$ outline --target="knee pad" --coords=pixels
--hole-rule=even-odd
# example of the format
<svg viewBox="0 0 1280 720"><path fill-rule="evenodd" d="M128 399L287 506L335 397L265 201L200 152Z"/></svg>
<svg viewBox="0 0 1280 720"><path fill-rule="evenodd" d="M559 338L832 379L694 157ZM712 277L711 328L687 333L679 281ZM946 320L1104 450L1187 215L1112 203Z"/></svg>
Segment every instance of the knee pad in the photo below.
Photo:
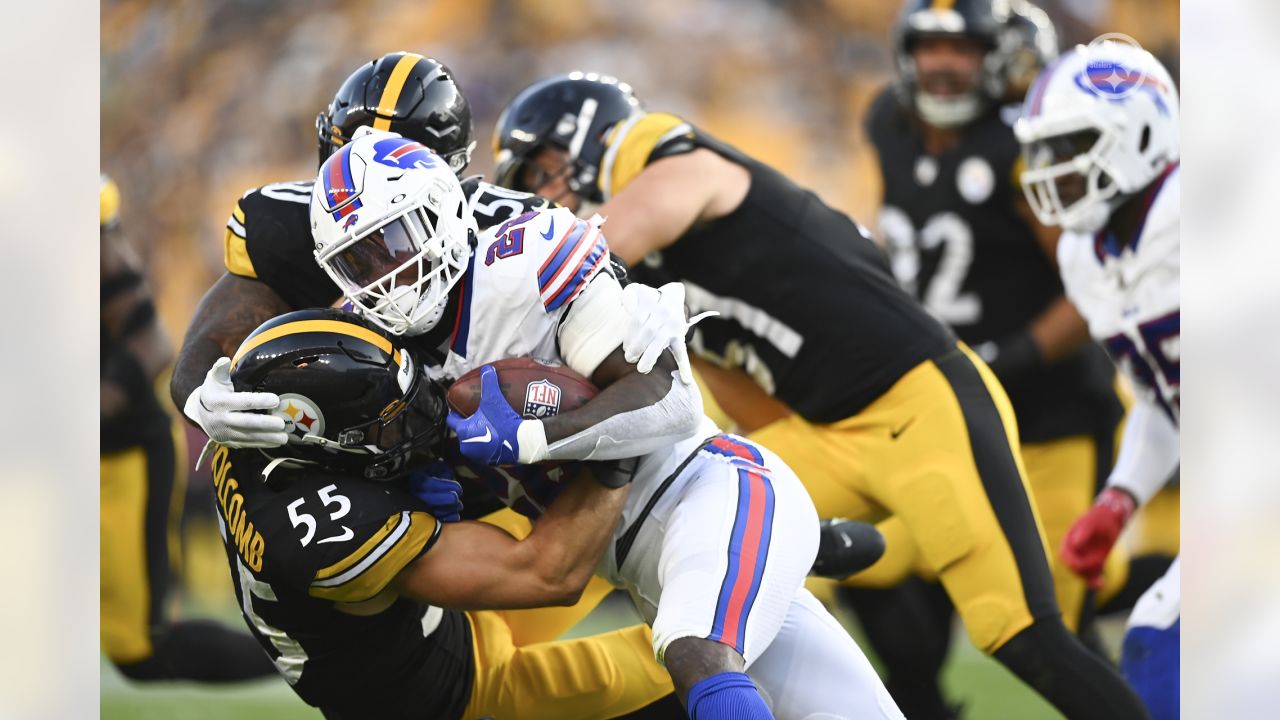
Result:
<svg viewBox="0 0 1280 720"><path fill-rule="evenodd" d="M1153 720L1170 720L1179 718L1180 677L1180 621L1167 628L1136 626L1128 628L1124 639L1121 666L1122 674L1138 694L1148 709Z"/></svg>
<svg viewBox="0 0 1280 720"><path fill-rule="evenodd" d="M510 662L518 679L516 688L543 688L540 694L556 698L580 697L584 700L597 699L603 704L613 701L621 691L621 673L602 643L588 641L579 641L571 643L552 643L517 649Z"/></svg>

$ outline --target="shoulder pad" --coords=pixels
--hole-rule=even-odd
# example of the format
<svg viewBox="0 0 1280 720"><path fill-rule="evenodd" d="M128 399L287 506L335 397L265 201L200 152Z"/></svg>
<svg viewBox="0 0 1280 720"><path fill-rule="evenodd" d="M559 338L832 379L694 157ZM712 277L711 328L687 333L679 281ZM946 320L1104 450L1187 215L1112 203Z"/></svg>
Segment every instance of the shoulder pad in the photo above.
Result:
<svg viewBox="0 0 1280 720"><path fill-rule="evenodd" d="M440 532L439 524L416 499L396 487L359 480L338 480L325 484L321 481L296 485L303 488L284 509L295 532L294 540L308 553L307 564L310 573L308 592L314 597L341 602L362 602L379 594L404 567L430 548Z"/></svg>
<svg viewBox="0 0 1280 720"><path fill-rule="evenodd" d="M616 127L609 134L606 141L607 148L602 160L599 180L604 197L608 199L620 192L644 169L656 149L684 138L692 138L695 132L691 125L678 116L666 113L648 113L634 116Z"/></svg>

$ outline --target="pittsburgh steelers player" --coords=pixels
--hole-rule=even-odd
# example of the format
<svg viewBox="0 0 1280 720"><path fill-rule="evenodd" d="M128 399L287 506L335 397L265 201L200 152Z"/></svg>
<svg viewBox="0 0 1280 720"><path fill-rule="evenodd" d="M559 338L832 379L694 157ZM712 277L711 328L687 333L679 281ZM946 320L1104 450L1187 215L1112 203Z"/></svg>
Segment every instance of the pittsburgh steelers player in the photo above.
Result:
<svg viewBox="0 0 1280 720"><path fill-rule="evenodd" d="M983 362L898 286L881 252L857 223L771 169L670 114L643 111L627 85L600 75L575 73L543 80L520 92L503 111L494 137L498 184L544 195L577 210L594 202L608 222L610 250L632 264L638 279L651 285L683 281L691 312L719 310L696 327L688 347L712 363L702 375L723 409L732 417L753 416L751 439L777 452L804 482L821 516L869 519L898 515L957 608L975 645L998 659L1070 718L1143 718L1142 704L1114 670L1086 650L1064 625L1054 595L1044 540L1022 470L1013 411L999 382Z"/></svg>
<svg viewBox="0 0 1280 720"><path fill-rule="evenodd" d="M171 621L166 614L166 601L175 558L185 489L186 444L182 429L161 406L155 383L173 355L157 316L141 262L122 234L119 217L120 193L115 183L104 175L100 181L101 378L100 532L101 554L100 590L101 640L104 653L123 675L135 681L178 680L221 682L245 680L272 675L271 664L251 637L206 620Z"/></svg>
<svg viewBox="0 0 1280 720"><path fill-rule="evenodd" d="M1179 462L1180 380L1180 195L1179 94L1168 71L1148 52L1129 44L1107 41L1076 47L1044 71L1030 90L1014 129L1026 152L1027 168L1021 179L1029 203L1042 223L1064 228L1057 259L1066 293L1088 322L1089 329L1134 384L1139 396L1125 425L1117 461L1095 503L1071 527L1060 547L1064 563L1094 585L1100 584L1106 558L1129 519L1161 489ZM1128 621L1121 664L1122 672L1138 691L1153 718L1179 718L1180 562L1176 558L1168 570L1138 601Z"/></svg>
<svg viewBox="0 0 1280 720"><path fill-rule="evenodd" d="M251 411L264 409L232 391L225 366L209 371L221 357L230 357L247 334L265 320L290 310L332 306L342 293L313 261L308 205L313 178L298 181L271 184L248 191L235 205L227 224L224 243L225 272L206 293L190 323L173 372L169 391L176 406L211 438L233 447L275 446L285 442L279 419ZM465 169L473 147L470 109L448 66L416 53L394 52L362 65L346 77L326 110L316 118L318 151L321 162L348 140L358 128L368 126L393 130L419 141L440 154L457 173ZM588 613L611 590L606 582L594 581L577 607L508 612L517 644L554 639ZM541 198L492 186L475 176L463 181L478 228L497 224L547 202ZM481 486L466 483L468 516L477 517L502 507L492 496L474 494ZM514 533L528 532L528 523L510 511L501 511L489 519Z"/></svg>
<svg viewBox="0 0 1280 720"><path fill-rule="evenodd" d="M590 579L630 488L606 488L585 472L565 488L528 536L519 541L490 524L469 521L441 523L408 472L412 452L432 445L444 432L444 390L420 372L421 360L373 326L339 309L295 311L263 323L236 352L230 376L238 390L280 398L274 414L287 422L289 444L258 450L212 445L212 470L218 517L232 579L246 624L294 691L328 718L507 718L596 720L635 712L656 697L650 687L671 685L651 659L649 630L640 625L591 638L514 647L506 621L488 609L574 603ZM642 710L630 718L682 717L677 705L664 715Z"/></svg>
<svg viewBox="0 0 1280 720"><path fill-rule="evenodd" d="M1058 547L1074 519L1086 509L1112 466L1114 439L1124 409L1114 390L1114 368L1101 348L1089 341L1086 324L1063 294L1055 263L1058 232L1035 221L1016 183L1020 148L1011 128L1019 106L1005 104L1006 97L1024 90L1040 69L1057 55L1056 34L1046 14L1029 3L964 0L941 4L926 0L910 0L898 20L894 42L898 76L873 103L866 121L867 134L878 156L883 200L877 226L898 282L982 356L1005 389L1016 415L1023 464L1050 549ZM950 604L933 600L941 592L914 579L891 589L843 588L837 595L856 610L886 666L890 690L913 718L949 717L937 681L948 645L945 632L932 640L918 636L929 628L949 626ZM1068 630L1077 631L1087 606L1085 583L1053 556L1050 562L1057 602ZM880 524L896 553L916 554L898 518ZM920 607L937 607L937 616L924 621L904 615ZM873 577L878 587L903 582L903 577ZM896 567L906 569L919 563L893 558Z"/></svg>

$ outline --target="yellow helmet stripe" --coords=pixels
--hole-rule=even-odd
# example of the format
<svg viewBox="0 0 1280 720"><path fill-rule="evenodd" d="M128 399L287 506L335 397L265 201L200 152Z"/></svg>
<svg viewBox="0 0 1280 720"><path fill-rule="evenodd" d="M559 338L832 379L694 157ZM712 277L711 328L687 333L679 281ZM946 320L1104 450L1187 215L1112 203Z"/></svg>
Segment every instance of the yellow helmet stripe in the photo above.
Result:
<svg viewBox="0 0 1280 720"><path fill-rule="evenodd" d="M373 127L378 130L390 130L391 121L388 117L394 115L401 93L411 71L424 56L414 53L404 53L394 68L381 96L377 109L378 115L387 117L377 117L374 121Z"/></svg>
<svg viewBox="0 0 1280 720"><path fill-rule="evenodd" d="M381 335L366 328L335 320L302 320L284 324L267 330L246 340L237 351L232 361L232 369L244 355L259 346L274 339L293 334L316 332L330 332L345 335L366 341L393 355L394 361L399 365L401 361L399 350L393 348L392 343Z"/></svg>

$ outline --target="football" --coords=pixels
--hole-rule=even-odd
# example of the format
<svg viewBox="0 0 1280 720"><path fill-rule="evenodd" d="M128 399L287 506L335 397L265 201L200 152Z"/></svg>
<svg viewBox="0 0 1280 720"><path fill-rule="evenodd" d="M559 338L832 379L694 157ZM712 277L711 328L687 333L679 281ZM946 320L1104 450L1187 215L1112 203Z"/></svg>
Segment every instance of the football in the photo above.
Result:
<svg viewBox="0 0 1280 720"><path fill-rule="evenodd" d="M579 408L600 392L590 381L566 366L546 363L525 357L506 359L491 363L497 372L501 389L510 406L527 419L540 419ZM448 390L447 399L451 408L465 415L474 414L481 396L480 367L461 376Z"/></svg>

